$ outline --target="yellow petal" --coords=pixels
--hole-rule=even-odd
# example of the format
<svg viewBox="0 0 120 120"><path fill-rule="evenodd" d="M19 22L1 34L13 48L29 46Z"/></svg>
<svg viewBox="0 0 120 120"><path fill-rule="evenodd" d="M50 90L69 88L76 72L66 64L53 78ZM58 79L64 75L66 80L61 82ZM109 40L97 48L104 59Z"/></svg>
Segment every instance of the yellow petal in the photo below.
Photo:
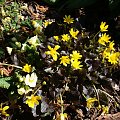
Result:
<svg viewBox="0 0 120 120"><path fill-rule="evenodd" d="M51 50L52 50L51 46L49 45L48 44L48 49Z"/></svg>
<svg viewBox="0 0 120 120"><path fill-rule="evenodd" d="M54 49L56 50L60 48L59 44L58 46L57 44Z"/></svg>
<svg viewBox="0 0 120 120"><path fill-rule="evenodd" d="M9 109L9 106L5 106L3 109L3 111L7 111L5 110Z"/></svg>

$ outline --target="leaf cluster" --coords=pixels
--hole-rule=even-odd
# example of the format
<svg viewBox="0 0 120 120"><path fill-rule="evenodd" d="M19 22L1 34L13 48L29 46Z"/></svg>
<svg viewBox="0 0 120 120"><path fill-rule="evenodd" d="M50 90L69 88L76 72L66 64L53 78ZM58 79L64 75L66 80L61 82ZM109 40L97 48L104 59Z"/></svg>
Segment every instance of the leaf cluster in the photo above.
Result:
<svg viewBox="0 0 120 120"><path fill-rule="evenodd" d="M7 90L10 86L10 83L9 82L11 79L11 77L0 77L0 87L2 88L6 88Z"/></svg>

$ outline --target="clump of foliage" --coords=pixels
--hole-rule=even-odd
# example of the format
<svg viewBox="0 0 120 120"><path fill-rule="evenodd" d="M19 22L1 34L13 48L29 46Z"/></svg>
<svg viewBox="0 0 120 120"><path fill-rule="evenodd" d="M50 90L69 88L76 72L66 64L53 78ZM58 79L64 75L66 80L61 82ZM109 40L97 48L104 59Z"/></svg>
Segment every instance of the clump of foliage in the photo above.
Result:
<svg viewBox="0 0 120 120"><path fill-rule="evenodd" d="M92 117L96 118L98 115L110 113L111 109L115 111L120 108L119 104L120 104L118 91L120 91L116 88L116 84L113 77L113 73L117 72L120 67L120 53L119 49L115 47L115 44L108 33L107 34L109 25L105 22L101 22L100 31L91 34L87 32L85 32L83 28L80 32L76 27L76 23L80 25L79 21L76 20L69 15L65 15L63 19L63 23L59 24L59 26L64 26L64 33L58 36L53 36L49 38L45 36L45 29L56 20L34 20L27 16L23 15L23 13L28 11L27 4L13 2L9 3L7 7L4 5L1 6L1 20L2 22L0 26L1 35L0 62L0 83L1 91L3 91L3 97L8 96L2 101L1 99L1 106L0 111L1 117L6 117L12 116L17 119L16 114L22 115L22 113L29 112L24 108L32 108L30 112L32 112L33 116L39 118L46 118L48 115L52 119L58 120L73 119L83 119ZM93 117L92 112L97 115Z"/></svg>

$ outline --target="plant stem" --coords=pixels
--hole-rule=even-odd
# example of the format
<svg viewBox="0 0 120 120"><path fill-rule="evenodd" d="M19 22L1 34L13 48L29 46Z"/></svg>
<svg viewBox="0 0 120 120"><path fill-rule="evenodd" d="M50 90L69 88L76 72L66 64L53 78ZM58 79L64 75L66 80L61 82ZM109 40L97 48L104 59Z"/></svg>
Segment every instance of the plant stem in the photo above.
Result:
<svg viewBox="0 0 120 120"><path fill-rule="evenodd" d="M41 84L34 93L34 96L36 94L41 87Z"/></svg>
<svg viewBox="0 0 120 120"><path fill-rule="evenodd" d="M100 89L97 89L102 92L108 96L116 103L115 99L112 97L114 96L112 96L105 91L104 91Z"/></svg>
<svg viewBox="0 0 120 120"><path fill-rule="evenodd" d="M63 102L61 93L60 92L60 96L61 106L61 112L63 115L64 110L63 106Z"/></svg>
<svg viewBox="0 0 120 120"><path fill-rule="evenodd" d="M93 86L95 90L97 97L99 105L100 105L99 96L98 91L93 83Z"/></svg>
<svg viewBox="0 0 120 120"><path fill-rule="evenodd" d="M100 32L101 31L97 32L93 38L94 41L96 37Z"/></svg>
<svg viewBox="0 0 120 120"><path fill-rule="evenodd" d="M10 66L13 67L17 68L22 69L22 67L14 65L4 63L0 63L0 65Z"/></svg>

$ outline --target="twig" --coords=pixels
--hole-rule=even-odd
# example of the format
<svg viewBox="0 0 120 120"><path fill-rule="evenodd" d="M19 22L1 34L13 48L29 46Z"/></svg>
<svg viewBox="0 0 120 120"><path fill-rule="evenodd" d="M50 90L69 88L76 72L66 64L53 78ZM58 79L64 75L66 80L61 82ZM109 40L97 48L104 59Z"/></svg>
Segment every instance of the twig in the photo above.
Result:
<svg viewBox="0 0 120 120"><path fill-rule="evenodd" d="M4 63L0 63L0 65L10 66L13 67L17 68L22 69L22 67L14 65Z"/></svg>

